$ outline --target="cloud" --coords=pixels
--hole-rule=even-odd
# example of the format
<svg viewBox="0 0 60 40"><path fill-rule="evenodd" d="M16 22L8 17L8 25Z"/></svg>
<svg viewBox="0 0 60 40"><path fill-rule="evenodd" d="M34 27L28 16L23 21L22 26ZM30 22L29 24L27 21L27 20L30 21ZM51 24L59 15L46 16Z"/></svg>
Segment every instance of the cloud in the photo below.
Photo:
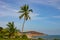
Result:
<svg viewBox="0 0 60 40"><path fill-rule="evenodd" d="M60 16L53 16L53 18L60 18Z"/></svg>
<svg viewBox="0 0 60 40"><path fill-rule="evenodd" d="M9 17L8 16L18 17L20 17L18 16L22 14L17 13L19 9L18 10L13 8L12 6L2 1L0 1L0 11L1 9L0 13L0 17L5 17L5 16ZM34 20L43 20L47 18L45 17L40 17L39 18L40 14L34 13L30 13L31 19Z"/></svg>
<svg viewBox="0 0 60 40"><path fill-rule="evenodd" d="M16 12L19 11L13 8L8 4L4 2L0 1L0 8L2 8L6 9L10 11Z"/></svg>
<svg viewBox="0 0 60 40"><path fill-rule="evenodd" d="M31 18L31 20L43 20L48 18L46 17L40 17L40 14L36 13L31 13L29 14Z"/></svg>
<svg viewBox="0 0 60 40"><path fill-rule="evenodd" d="M0 20L0 27L6 27L6 23L8 22L1 22Z"/></svg>
<svg viewBox="0 0 60 40"><path fill-rule="evenodd" d="M40 4L49 5L58 9L60 9L60 0L30 0L30 2Z"/></svg>
<svg viewBox="0 0 60 40"><path fill-rule="evenodd" d="M0 13L0 17L7 16L18 16L20 14L17 14L17 12L18 10L13 8L8 4L4 2L0 1L0 11L1 9Z"/></svg>
<svg viewBox="0 0 60 40"><path fill-rule="evenodd" d="M47 21L47 23L56 25L58 23L51 21Z"/></svg>

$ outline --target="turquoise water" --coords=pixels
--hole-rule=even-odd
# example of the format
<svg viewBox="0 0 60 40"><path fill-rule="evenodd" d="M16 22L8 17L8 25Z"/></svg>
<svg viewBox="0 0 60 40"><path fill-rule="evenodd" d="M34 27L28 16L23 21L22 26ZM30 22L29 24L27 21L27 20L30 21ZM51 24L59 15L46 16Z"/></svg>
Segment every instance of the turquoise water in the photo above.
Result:
<svg viewBox="0 0 60 40"><path fill-rule="evenodd" d="M47 40L51 40L55 39L55 38L60 40L60 35L49 35L45 36L36 36L32 38L43 38Z"/></svg>

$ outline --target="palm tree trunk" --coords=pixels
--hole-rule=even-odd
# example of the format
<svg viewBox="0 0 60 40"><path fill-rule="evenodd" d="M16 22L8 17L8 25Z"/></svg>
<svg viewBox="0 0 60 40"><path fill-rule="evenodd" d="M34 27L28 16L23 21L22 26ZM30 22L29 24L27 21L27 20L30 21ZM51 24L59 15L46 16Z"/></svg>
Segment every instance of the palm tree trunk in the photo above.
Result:
<svg viewBox="0 0 60 40"><path fill-rule="evenodd" d="M24 19L22 27L22 35L24 30L25 19Z"/></svg>

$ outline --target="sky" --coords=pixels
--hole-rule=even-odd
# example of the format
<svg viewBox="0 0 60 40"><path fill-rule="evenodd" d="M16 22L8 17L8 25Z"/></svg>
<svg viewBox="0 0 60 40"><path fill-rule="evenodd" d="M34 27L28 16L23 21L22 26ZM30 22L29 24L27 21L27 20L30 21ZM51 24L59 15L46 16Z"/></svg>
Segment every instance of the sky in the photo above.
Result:
<svg viewBox="0 0 60 40"><path fill-rule="evenodd" d="M16 28L17 26L17 29L21 30L23 21L23 19L19 19L19 16L22 14L18 13L17 12L21 9L19 8L25 4L28 4L31 10L32 9L33 9L33 13L31 13L29 14L31 18L31 20L26 21L24 29L24 31L36 31L40 32L51 35L60 35L60 30L59 32L60 28L60 0L0 0L0 27L6 28L7 26L5 25L9 22L10 22L14 21L15 25Z"/></svg>

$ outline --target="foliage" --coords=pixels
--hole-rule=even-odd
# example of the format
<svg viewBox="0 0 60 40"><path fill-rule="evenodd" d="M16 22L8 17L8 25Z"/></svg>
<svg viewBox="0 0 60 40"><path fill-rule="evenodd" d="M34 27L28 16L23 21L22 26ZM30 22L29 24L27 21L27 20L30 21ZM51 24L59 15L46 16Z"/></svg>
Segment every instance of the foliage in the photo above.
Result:
<svg viewBox="0 0 60 40"><path fill-rule="evenodd" d="M25 35L22 35L23 40L24 39L25 39L29 38Z"/></svg>
<svg viewBox="0 0 60 40"><path fill-rule="evenodd" d="M0 31L4 30L2 29L4 28L0 27Z"/></svg>
<svg viewBox="0 0 60 40"><path fill-rule="evenodd" d="M0 38L0 40L29 40L29 39L17 38L10 38L4 39L6 38Z"/></svg>
<svg viewBox="0 0 60 40"><path fill-rule="evenodd" d="M55 38L54 40L60 40L60 39Z"/></svg>
<svg viewBox="0 0 60 40"><path fill-rule="evenodd" d="M22 6L19 12L19 13L23 13L19 16L20 20L23 16L25 20L31 19L30 18L29 13L34 11L31 10L33 9L29 9L29 6L25 4L26 5Z"/></svg>
<svg viewBox="0 0 60 40"><path fill-rule="evenodd" d="M8 38L12 37L12 38L16 36L19 36L14 34L18 34L16 33L21 31L17 29L16 28L14 24L14 22L8 22L7 27L8 28L4 28L0 27L0 38Z"/></svg>
<svg viewBox="0 0 60 40"><path fill-rule="evenodd" d="M14 25L14 22L10 22L6 25L8 26L8 31L11 33L15 32L16 29Z"/></svg>
<svg viewBox="0 0 60 40"><path fill-rule="evenodd" d="M3 28L1 26L0 29L0 37L3 37L3 33L2 35L3 30L2 32Z"/></svg>
<svg viewBox="0 0 60 40"><path fill-rule="evenodd" d="M42 38L38 38L38 40L45 40Z"/></svg>
<svg viewBox="0 0 60 40"><path fill-rule="evenodd" d="M16 31L16 27L14 26L14 22L8 22L7 27L8 25L7 29L9 32L9 37L14 36L14 34Z"/></svg>

